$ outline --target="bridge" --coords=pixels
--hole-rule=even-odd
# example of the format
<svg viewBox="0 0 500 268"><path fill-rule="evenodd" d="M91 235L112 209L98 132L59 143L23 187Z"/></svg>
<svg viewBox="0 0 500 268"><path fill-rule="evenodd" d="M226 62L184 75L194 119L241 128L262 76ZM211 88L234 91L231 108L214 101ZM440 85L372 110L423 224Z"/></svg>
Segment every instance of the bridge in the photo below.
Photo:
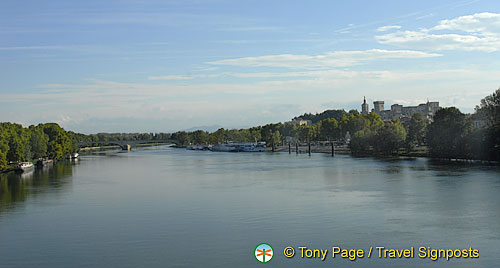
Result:
<svg viewBox="0 0 500 268"><path fill-rule="evenodd" d="M103 141L95 141L91 142L83 141L77 142L76 145L80 147L88 145L99 144L112 144L120 146L123 150L129 150L134 146L141 144L162 143L169 143L178 144L180 143L176 140L168 139L170 140L125 140Z"/></svg>

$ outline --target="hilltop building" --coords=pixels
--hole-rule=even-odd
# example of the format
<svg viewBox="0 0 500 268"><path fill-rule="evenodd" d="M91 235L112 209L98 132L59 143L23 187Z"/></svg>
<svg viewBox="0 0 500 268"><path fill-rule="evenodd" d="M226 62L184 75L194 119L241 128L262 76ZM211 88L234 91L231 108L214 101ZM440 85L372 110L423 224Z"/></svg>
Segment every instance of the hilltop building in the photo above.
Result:
<svg viewBox="0 0 500 268"><path fill-rule="evenodd" d="M378 114L380 114L384 109L384 101L375 101L373 102L374 106L374 109L372 109L372 112L374 112Z"/></svg>
<svg viewBox="0 0 500 268"><path fill-rule="evenodd" d="M300 118L296 119L292 119L291 123L295 125L305 126L309 126L312 125L312 121L310 120L304 120Z"/></svg>
<svg viewBox="0 0 500 268"><path fill-rule="evenodd" d="M364 114L368 114L369 108L368 104L366 103L366 99L364 96L364 100L363 103L361 107L362 107L362 112L360 113Z"/></svg>
<svg viewBox="0 0 500 268"><path fill-rule="evenodd" d="M384 101L373 101L374 107L371 111L381 116L382 120L386 121L394 119L399 119L405 121L409 119L413 114L417 113L421 113L425 116L430 120L435 115L436 111L440 109L439 102L429 102L420 104L417 106L404 106L399 104L395 104L391 105L391 110L384 110ZM363 114L366 108L366 113L368 113L368 105L365 98L363 103L361 106Z"/></svg>

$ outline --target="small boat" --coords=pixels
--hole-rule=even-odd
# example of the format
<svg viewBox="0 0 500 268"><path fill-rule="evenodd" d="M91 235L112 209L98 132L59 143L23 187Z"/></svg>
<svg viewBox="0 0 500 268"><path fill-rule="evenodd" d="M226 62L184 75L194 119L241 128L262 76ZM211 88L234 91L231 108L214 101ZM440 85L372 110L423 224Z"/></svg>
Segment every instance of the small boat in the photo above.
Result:
<svg viewBox="0 0 500 268"><path fill-rule="evenodd" d="M226 152L237 152L238 150L238 149L234 143L229 143L227 144L217 144L212 146L211 151Z"/></svg>
<svg viewBox="0 0 500 268"><path fill-rule="evenodd" d="M16 170L23 172L30 170L34 168L34 164L31 162L21 162L16 165Z"/></svg>
<svg viewBox="0 0 500 268"><path fill-rule="evenodd" d="M242 151L245 152L262 152L266 151L266 143L264 142L259 142L255 143L245 143L242 145L241 146Z"/></svg>
<svg viewBox="0 0 500 268"><path fill-rule="evenodd" d="M247 142L243 143L229 143L223 144L213 145L211 149L212 151L233 152L262 152L266 151L266 143L264 142L258 142L254 143L250 142Z"/></svg>
<svg viewBox="0 0 500 268"><path fill-rule="evenodd" d="M67 159L77 159L79 156L79 154L75 152L76 153L73 153L67 156Z"/></svg>
<svg viewBox="0 0 500 268"><path fill-rule="evenodd" d="M47 158L41 158L37 161L36 165L40 167L49 166L53 165L54 160Z"/></svg>
<svg viewBox="0 0 500 268"><path fill-rule="evenodd" d="M209 146L207 145L192 145L194 146L190 146L185 149L192 150L209 150Z"/></svg>

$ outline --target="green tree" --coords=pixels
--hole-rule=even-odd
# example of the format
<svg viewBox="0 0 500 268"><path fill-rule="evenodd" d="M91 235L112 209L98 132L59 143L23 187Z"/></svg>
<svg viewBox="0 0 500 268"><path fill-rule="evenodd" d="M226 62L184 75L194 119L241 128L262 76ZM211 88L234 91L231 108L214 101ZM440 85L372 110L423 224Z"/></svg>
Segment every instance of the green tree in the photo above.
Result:
<svg viewBox="0 0 500 268"><path fill-rule="evenodd" d="M487 122L487 126L485 130L481 131L483 135L482 140L485 144L483 154L483 158L491 160L495 160L500 161L500 87L492 94L482 99L480 105L476 107L476 113L482 117L486 118Z"/></svg>
<svg viewBox="0 0 500 268"><path fill-rule="evenodd" d="M9 150L7 153L7 158L9 161L13 161L17 162L26 160L30 157L29 148L25 148L29 146L29 136L20 124L3 123L5 128L7 129L7 139Z"/></svg>
<svg viewBox="0 0 500 268"><path fill-rule="evenodd" d="M30 142L31 150L33 154L33 158L39 158L47 156L47 151L48 147L49 137L46 135L41 127L38 127L30 126L31 135Z"/></svg>
<svg viewBox="0 0 500 268"><path fill-rule="evenodd" d="M207 144L209 141L209 135L207 132L200 130L198 130L191 133L190 134L193 144Z"/></svg>
<svg viewBox="0 0 500 268"><path fill-rule="evenodd" d="M476 112L481 113L486 116L487 120L490 125L500 125L500 88L495 91L495 92L488 96L482 99L479 106L476 106Z"/></svg>
<svg viewBox="0 0 500 268"><path fill-rule="evenodd" d="M347 113L343 110L326 110L323 112L318 114L318 113L314 114L308 113L306 113L300 116L293 118L296 119L311 120L313 124L315 124L325 119L332 118L337 119L335 120L340 121L342 117L346 116ZM286 134L289 136L291 135Z"/></svg>
<svg viewBox="0 0 500 268"><path fill-rule="evenodd" d="M427 141L431 156L441 158L466 158L468 154L466 138L470 131L471 125L464 114L454 107L440 109L434 116L434 121L428 126L427 137Z"/></svg>
<svg viewBox="0 0 500 268"><path fill-rule="evenodd" d="M328 118L330 119L325 119L321 121L318 123L319 127L320 139L329 141L338 138L340 134L340 129L337 122L338 121L333 118Z"/></svg>
<svg viewBox="0 0 500 268"><path fill-rule="evenodd" d="M398 118L396 120L385 122L383 127L378 130L374 137L372 145L375 151L384 155L397 154L399 149L403 146L406 136L406 132Z"/></svg>
<svg viewBox="0 0 500 268"><path fill-rule="evenodd" d="M224 142L224 135L225 129L223 128L221 128L216 131L210 134L210 143L215 144L220 144Z"/></svg>
<svg viewBox="0 0 500 268"><path fill-rule="evenodd" d="M55 159L59 159L74 152L75 148L70 136L65 130L55 123L39 124L39 126L43 128L44 133L48 136L49 140L47 148L47 152L48 156Z"/></svg>
<svg viewBox="0 0 500 268"><path fill-rule="evenodd" d="M315 125L310 126L303 125L298 127L298 139L304 142L308 142L316 139L317 135L317 129Z"/></svg>
<svg viewBox="0 0 500 268"><path fill-rule="evenodd" d="M260 141L262 140L262 136L260 130L258 129L251 128L250 131L251 137L251 141L253 142Z"/></svg>
<svg viewBox="0 0 500 268"><path fill-rule="evenodd" d="M3 170L7 168L8 158L7 159L7 154L9 150L8 141L8 134L6 129L0 123L0 170Z"/></svg>
<svg viewBox="0 0 500 268"><path fill-rule="evenodd" d="M412 116L408 126L408 133L406 141L406 147L408 151L410 151L414 149L416 145L423 145L424 143L427 129L428 121L422 113L417 113Z"/></svg>
<svg viewBox="0 0 500 268"><path fill-rule="evenodd" d="M357 131L351 135L351 140L349 144L349 147L354 154L366 153L371 150L372 142L373 138L374 140L375 132L372 130L367 128L362 130Z"/></svg>
<svg viewBox="0 0 500 268"><path fill-rule="evenodd" d="M280 130L276 130L272 135L272 143L275 147L276 146L280 143L281 143L281 135L279 131Z"/></svg>
<svg viewBox="0 0 500 268"><path fill-rule="evenodd" d="M190 143L190 138L187 132L185 131L179 131L172 134L172 139L173 139L178 141L180 145L186 145Z"/></svg>

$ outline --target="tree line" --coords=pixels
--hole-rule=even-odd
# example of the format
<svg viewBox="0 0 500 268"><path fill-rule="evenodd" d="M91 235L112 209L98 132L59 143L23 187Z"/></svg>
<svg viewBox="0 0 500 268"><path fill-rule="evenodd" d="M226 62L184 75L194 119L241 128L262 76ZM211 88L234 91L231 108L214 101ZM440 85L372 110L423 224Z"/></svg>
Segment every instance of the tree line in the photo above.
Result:
<svg viewBox="0 0 500 268"><path fill-rule="evenodd" d="M456 159L471 159L500 161L500 88L492 94L484 98L476 108L474 114L465 114L455 107L443 108L437 111L432 119L420 113L413 114L410 119L403 123L398 119L384 122L376 113L362 114L355 110L347 112L343 110L328 110L318 114L305 114L293 119L311 120L313 125L301 125L290 122L271 124L244 129L235 129L227 130L222 128L212 133L200 130L189 132L181 131L171 134L171 138L179 141L180 145L197 144L215 144L229 141L242 142L265 141L269 145L276 145L284 141L285 137L292 137L294 142L336 141L345 140L347 132L350 136L349 147L354 154L396 155L412 153L418 148L425 148L429 156L437 158Z"/></svg>
<svg viewBox="0 0 500 268"><path fill-rule="evenodd" d="M427 133L427 142L429 146L430 156L440 158L476 159L481 160L500 161L500 88L492 94L481 100L480 105L476 106L475 113L471 115L467 115L452 107L439 110L434 117L433 123L429 125Z"/></svg>
<svg viewBox="0 0 500 268"><path fill-rule="evenodd" d="M318 114L305 114L294 119L312 120L313 125L301 125L290 122L270 124L243 129L219 129L211 133L200 130L190 132L180 131L173 133L101 133L88 135L66 131L55 123L34 125L24 128L20 124L8 123L0 123L0 170L6 169L8 163L47 157L58 159L78 150L77 143L82 141L91 142L101 142L123 140L177 140L179 145L200 144L218 144L230 141L243 142L265 141L269 146L275 146L285 141L286 136L292 138L292 142L343 141L350 135L349 147L354 154L366 154L395 155L412 152L418 147L427 147L430 156L438 158L459 158L463 159L500 160L500 88L492 94L482 99L472 115L463 113L455 107L443 108L437 111L431 121L422 114L418 113L414 114L409 121L403 123L398 119L384 122L376 113L362 114L355 110L347 112L343 110L328 110Z"/></svg>
<svg viewBox="0 0 500 268"><path fill-rule="evenodd" d="M430 122L420 113L414 114L409 122L405 126L398 120L383 122L376 117L361 119L365 120L353 134L350 146L353 153L364 153L390 155L412 152L418 146L426 146L430 157L445 159L455 159L500 161L500 88L492 94L485 97L475 109L475 114L465 114L455 107L442 108L437 111Z"/></svg>
<svg viewBox="0 0 500 268"><path fill-rule="evenodd" d="M0 171L8 168L9 162L29 161L43 157L48 157L54 159L59 159L78 150L73 138L74 133L66 131L57 124L53 123L40 124L36 126L32 125L26 128L19 124L6 122L0 123Z"/></svg>

